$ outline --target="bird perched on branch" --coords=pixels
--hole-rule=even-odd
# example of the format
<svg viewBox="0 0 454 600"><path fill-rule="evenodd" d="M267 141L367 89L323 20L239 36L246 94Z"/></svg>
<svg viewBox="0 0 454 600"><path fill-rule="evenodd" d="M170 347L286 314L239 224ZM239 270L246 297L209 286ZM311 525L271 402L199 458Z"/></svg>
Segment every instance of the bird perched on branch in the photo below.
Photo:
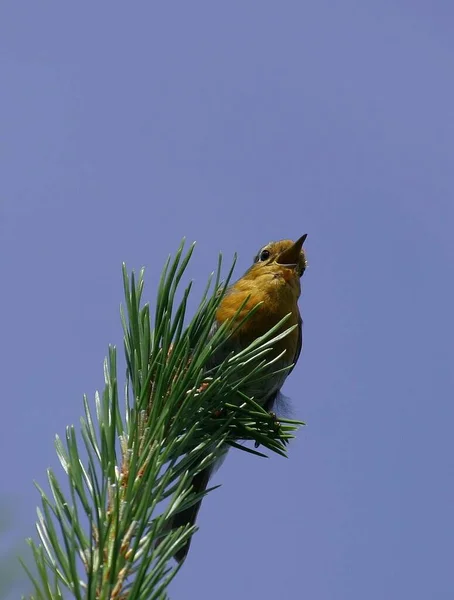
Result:
<svg viewBox="0 0 454 600"><path fill-rule="evenodd" d="M272 410L281 388L299 357L302 346L302 321L297 303L301 293L301 278L307 266L306 256L303 247L307 233L296 241L284 240L270 243L260 249L252 265L244 275L228 289L217 310L214 330L227 320L235 319L240 323L254 307L258 308L234 333L228 340L221 354L215 356L215 361L219 364L233 351L239 351L248 347L253 341L267 332L290 314L282 329L297 325L292 331L274 344L271 359L280 356L273 366L273 370L284 370L264 380L258 382L254 388L249 387L243 391L268 410ZM171 529L189 524L194 525L201 502L175 515ZM197 474L192 481L194 493L204 492L214 468L208 467ZM175 555L175 559L180 563L187 557L191 539Z"/></svg>

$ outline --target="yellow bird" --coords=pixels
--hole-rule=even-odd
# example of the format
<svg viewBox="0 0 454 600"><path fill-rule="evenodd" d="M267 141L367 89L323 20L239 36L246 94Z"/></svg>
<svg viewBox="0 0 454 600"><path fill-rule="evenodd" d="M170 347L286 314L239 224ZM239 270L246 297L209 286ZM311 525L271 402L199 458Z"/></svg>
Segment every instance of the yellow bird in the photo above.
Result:
<svg viewBox="0 0 454 600"><path fill-rule="evenodd" d="M246 303L236 317L239 322L255 307L260 303L256 311L238 329L214 358L214 364L219 364L233 351L239 351L248 347L254 340L263 335L282 320L285 316L290 315L289 319L283 324L283 330L295 324L296 328L273 345L273 352L268 355L269 359L282 355L273 366L273 372L296 364L302 348L302 321L297 302L301 293L301 278L305 271L307 263L303 247L307 233L296 241L286 240L271 242L260 249L252 265L244 275L228 289L217 310L214 331L225 321L234 318L242 304ZM242 390L265 408L271 410L286 378L293 369L288 369ZM201 501L174 516L171 529L189 524L194 525L200 507ZM192 481L193 491L197 493L205 491L214 467L209 467L197 474ZM180 563L187 557L191 539L175 555L175 559Z"/></svg>

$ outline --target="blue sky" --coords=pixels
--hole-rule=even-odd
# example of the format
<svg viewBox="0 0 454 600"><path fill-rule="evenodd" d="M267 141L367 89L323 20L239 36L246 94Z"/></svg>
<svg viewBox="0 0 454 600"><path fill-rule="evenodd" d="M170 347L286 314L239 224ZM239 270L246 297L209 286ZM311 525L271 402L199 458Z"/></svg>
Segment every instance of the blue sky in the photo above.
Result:
<svg viewBox="0 0 454 600"><path fill-rule="evenodd" d="M184 235L198 244L187 274L197 285L190 311L221 250L227 258L238 252L237 276L248 267L256 250L269 240L307 235L308 264L301 303L304 322L304 353L283 390L292 400L295 416L308 422L290 449L290 458L262 460L233 451L214 481L224 484L205 501L190 556L171 589L173 599L306 598L317 600L445 599L453 597L452 559L454 555L453 351L454 81L453 7L443 2L268 2L194 2L85 4L3 2L0 8L0 74L2 79L0 221L0 264L3 277L1 355L3 408L1 497L13 507L12 541L33 534L37 496L31 480L45 481L45 468L58 466L52 439L82 415L82 394L103 387L102 362L109 342L122 346L118 306L122 300L121 261L134 269L146 265L146 298L152 301L161 267Z"/></svg>

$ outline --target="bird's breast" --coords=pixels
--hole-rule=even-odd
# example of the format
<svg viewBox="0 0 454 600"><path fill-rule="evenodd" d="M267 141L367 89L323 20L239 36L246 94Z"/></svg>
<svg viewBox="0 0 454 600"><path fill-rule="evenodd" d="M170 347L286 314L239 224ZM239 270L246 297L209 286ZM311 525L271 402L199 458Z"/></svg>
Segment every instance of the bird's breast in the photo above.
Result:
<svg viewBox="0 0 454 600"><path fill-rule="evenodd" d="M260 304L257 309L239 328L235 333L232 341L241 349L245 348L256 339L266 333L286 316L290 315L283 325L281 330L285 330L292 325L298 325L300 318L298 307L299 286L290 285L284 273L266 273L251 280L245 278L241 279L231 287L222 301L217 311L216 318L219 323L229 320L242 321L254 307ZM297 351L299 336L298 327L273 345L273 351L274 357L285 350L283 360L289 366L293 361ZM238 309L244 302L244 305L237 315Z"/></svg>

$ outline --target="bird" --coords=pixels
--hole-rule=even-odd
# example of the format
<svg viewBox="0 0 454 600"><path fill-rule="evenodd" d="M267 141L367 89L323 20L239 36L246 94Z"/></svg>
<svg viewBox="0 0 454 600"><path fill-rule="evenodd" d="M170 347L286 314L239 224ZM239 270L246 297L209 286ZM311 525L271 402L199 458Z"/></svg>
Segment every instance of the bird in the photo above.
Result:
<svg viewBox="0 0 454 600"><path fill-rule="evenodd" d="M307 267L306 255L303 246L308 234L304 234L297 241L287 240L271 242L260 248L251 266L244 275L228 288L216 311L213 333L227 320L235 320L240 324L221 349L216 352L208 367L211 368L221 363L230 354L247 348L254 340L265 334L287 316L289 317L282 326L282 330L295 326L291 332L274 344L270 359L279 357L273 365L273 371L281 371L242 390L268 411L272 411L284 382L298 361L302 347L302 320L298 305L298 300L301 294L301 279ZM176 514L171 522L171 529L195 524L201 503L201 501ZM216 468L216 464L202 470L192 479L192 489L194 493L204 492L207 487L210 477ZM176 561L182 564L188 553L192 538L188 538L184 546L173 555ZM257 308L249 318L242 322L254 307Z"/></svg>

